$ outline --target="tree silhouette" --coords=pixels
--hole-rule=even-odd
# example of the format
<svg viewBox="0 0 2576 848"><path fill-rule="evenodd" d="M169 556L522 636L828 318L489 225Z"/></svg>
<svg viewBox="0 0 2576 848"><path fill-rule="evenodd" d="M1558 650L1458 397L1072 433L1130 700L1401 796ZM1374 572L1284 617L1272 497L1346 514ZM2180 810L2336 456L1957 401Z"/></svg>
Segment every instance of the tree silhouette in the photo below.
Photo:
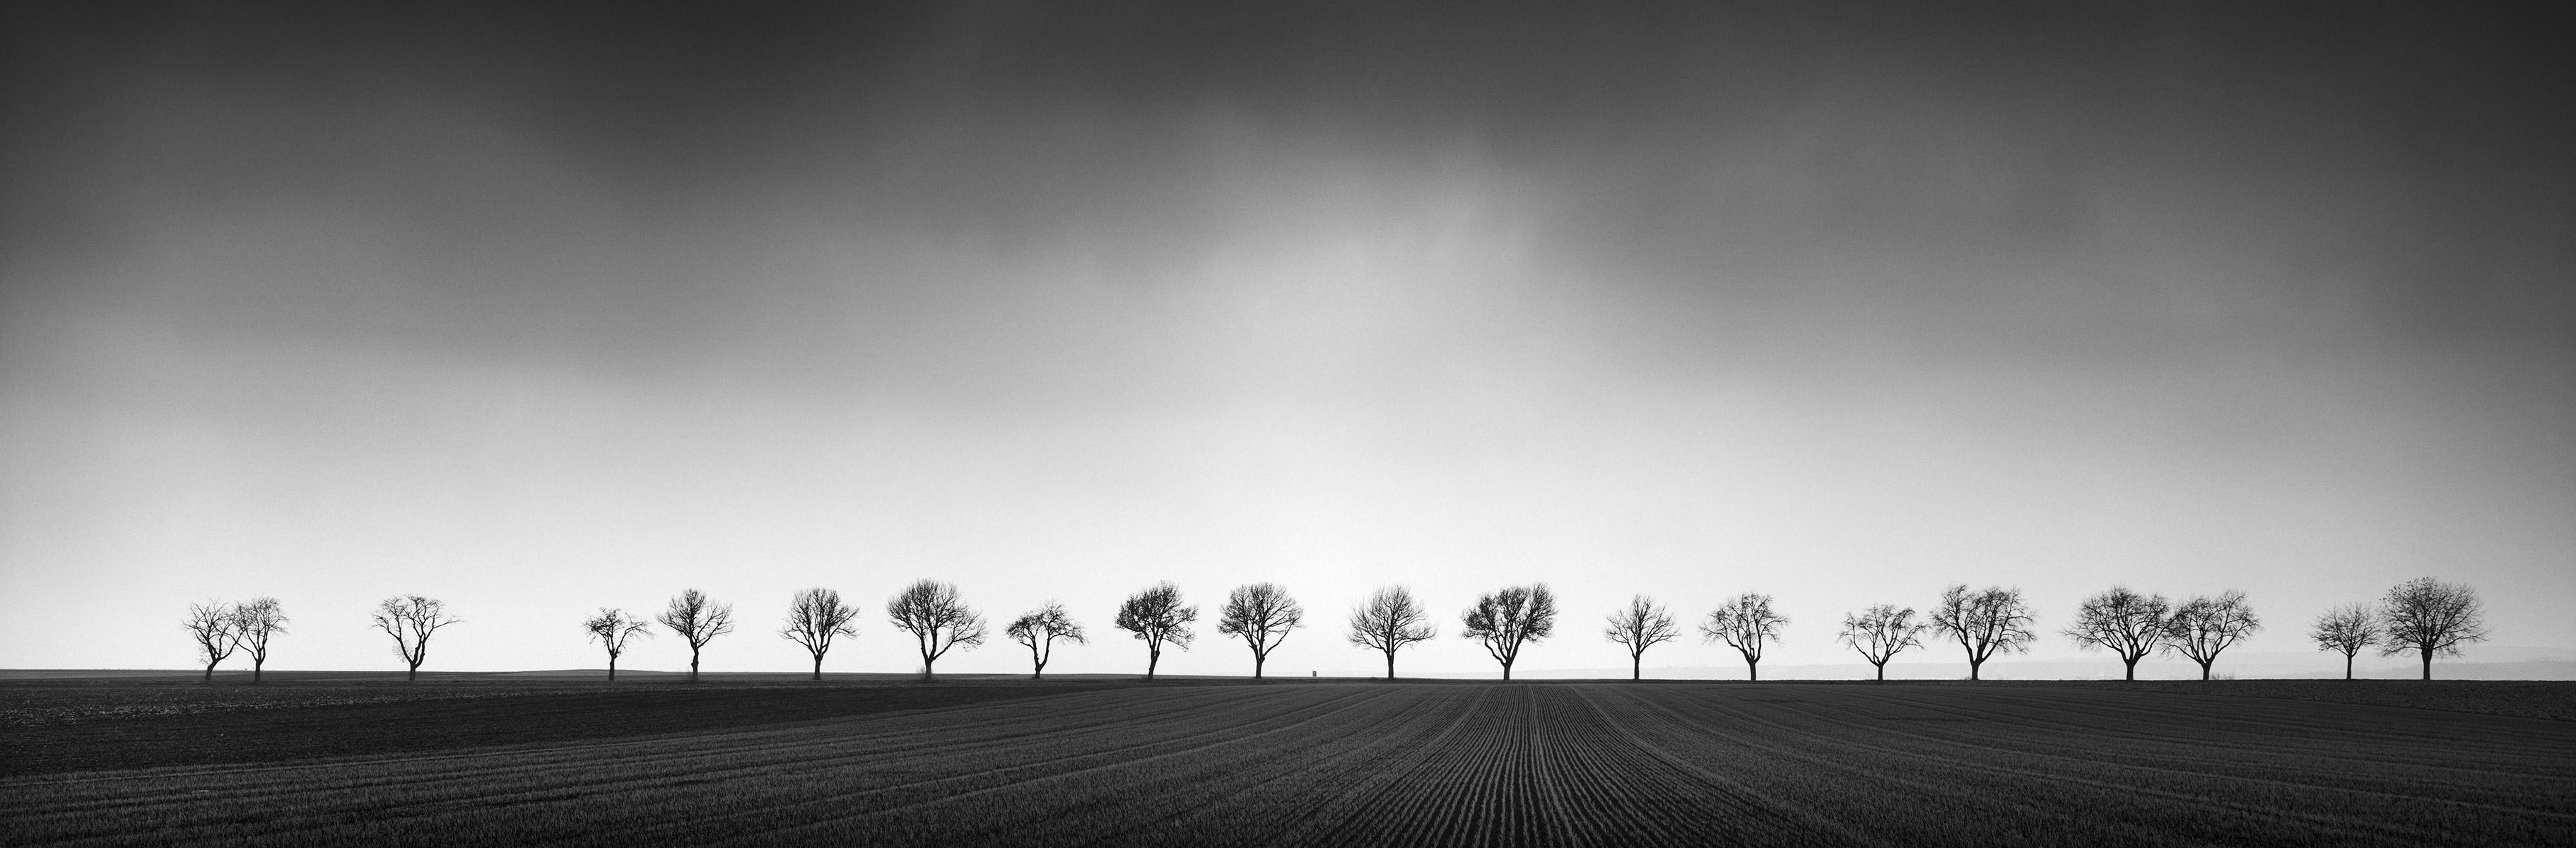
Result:
<svg viewBox="0 0 2576 848"><path fill-rule="evenodd" d="M1747 663L1749 679L1758 680L1758 662L1762 654L1765 641L1779 642L1779 630L1790 621L1772 610L1773 598L1766 594L1746 592L1711 612L1699 627L1706 642L1722 641L1738 650Z"/></svg>
<svg viewBox="0 0 2576 848"><path fill-rule="evenodd" d="M608 656L608 680L614 681L616 673L616 662L632 638L637 635L651 636L648 622L631 616L616 608L603 608L598 614L584 621L584 627L591 638L601 643Z"/></svg>
<svg viewBox="0 0 2576 848"><path fill-rule="evenodd" d="M1114 627L1132 632L1135 638L1146 642L1149 652L1148 680L1152 680L1164 645L1169 644L1186 651L1196 634L1187 625L1197 619L1198 611L1195 606L1184 605L1177 587L1168 582L1162 582L1132 596L1123 603L1114 621Z"/></svg>
<svg viewBox="0 0 2576 848"><path fill-rule="evenodd" d="M733 609L731 603L715 604L701 591L691 588L673 597L664 611L656 617L659 622L680 635L688 642L691 651L690 682L697 682L702 648L716 637L734 630Z"/></svg>
<svg viewBox="0 0 2576 848"><path fill-rule="evenodd" d="M1634 595L1628 606L1607 616L1604 634L1607 639L1624 647L1632 659L1632 680L1641 679L1641 657L1646 650L1656 644L1670 640L1678 636L1678 630L1667 609L1643 594Z"/></svg>
<svg viewBox="0 0 2576 848"><path fill-rule="evenodd" d="M1375 591L1366 603L1354 609L1350 617L1347 639L1351 644L1380 651L1385 655L1388 680L1395 679L1395 657L1398 650L1409 644L1430 640L1436 636L1436 627L1429 622L1429 613L1415 598L1408 588L1399 585L1383 587Z"/></svg>
<svg viewBox="0 0 2576 848"><path fill-rule="evenodd" d="M2139 659L2155 650L2165 637L2167 620L2171 610L2170 602L2161 595L2141 595L2123 586L2115 586L2082 602L2075 621L2063 634L2077 641L2084 650L2103 648L2113 651L2124 661L2124 680L2134 680L2134 668Z"/></svg>
<svg viewBox="0 0 2576 848"><path fill-rule="evenodd" d="M1218 633L1238 636L1246 642L1255 659L1255 679L1262 679L1267 656L1281 643L1292 629L1302 625L1303 609L1283 588L1271 583L1263 582L1238 587L1232 591L1220 617Z"/></svg>
<svg viewBox="0 0 2576 848"><path fill-rule="evenodd" d="M372 615L374 625L395 640L398 654L407 664L407 680L416 680L417 668L425 662L427 647L436 630L462 621L447 614L441 601L417 595L390 597L381 602Z"/></svg>
<svg viewBox="0 0 2576 848"><path fill-rule="evenodd" d="M1915 622L1916 611L1910 607L1901 609L1889 604L1874 605L1860 614L1846 614L1837 640L1856 650L1877 668L1876 680L1884 681L1884 665L1895 655L1907 647L1920 647L1919 637L1930 625Z"/></svg>
<svg viewBox="0 0 2576 848"><path fill-rule="evenodd" d="M980 646L987 637L986 623L981 614L964 604L954 584L922 579L890 598L886 607L889 618L896 628L914 634L923 663L923 678L930 679L935 660L955 646Z"/></svg>
<svg viewBox="0 0 2576 848"><path fill-rule="evenodd" d="M2381 601L2380 618L2383 635L2381 654L2388 657L2414 651L2421 655L2423 680L2430 680L2431 662L2436 653L2458 657L2461 645L2485 640L2488 636L2483 617L2483 605L2474 589L2465 584L2444 583L2426 576L2394 587Z"/></svg>
<svg viewBox="0 0 2576 848"><path fill-rule="evenodd" d="M1982 663L1996 652L2026 652L2035 635L2030 629L2034 621L2018 589L1991 587L1973 593L1963 583L1946 589L1940 603L1930 616L1934 631L1954 639L1962 645L1971 666L1971 680L1979 680Z"/></svg>
<svg viewBox="0 0 2576 848"><path fill-rule="evenodd" d="M2200 664L2203 681L2211 678L2211 667L2222 651L2263 628L2242 591L2229 589L2214 597L2196 596L2177 607L2165 623L2165 650L2183 654Z"/></svg>
<svg viewBox="0 0 2576 848"><path fill-rule="evenodd" d="M1502 667L1503 679L1508 681L1518 654L1525 644L1541 640L1551 635L1557 610L1552 592L1545 583L1526 587L1508 587L1498 592L1481 595L1476 605L1463 615L1465 630L1462 637L1477 640Z"/></svg>
<svg viewBox="0 0 2576 848"><path fill-rule="evenodd" d="M2351 603L2329 609L2315 621L2309 635L2319 649L2338 652L2346 658L2346 680L2353 680L2353 659L2359 652L2380 642L2384 636L2376 610L2368 603Z"/></svg>
<svg viewBox="0 0 2576 848"><path fill-rule="evenodd" d="M1039 609L1023 615L1008 625L1007 632L1010 637L1031 649L1034 663L1032 680L1042 678L1043 668L1051 658L1052 642L1060 638L1078 644L1088 644L1082 626L1070 617L1061 604L1050 601Z"/></svg>
<svg viewBox="0 0 2576 848"><path fill-rule="evenodd" d="M282 604L274 597L262 596L234 607L236 627L243 650L254 662L254 683L260 682L265 660L268 654L268 642L273 635L286 632L285 625L289 622L282 610Z"/></svg>
<svg viewBox="0 0 2576 848"><path fill-rule="evenodd" d="M820 680L821 664L835 636L856 637L855 620L858 614L857 610L842 603L836 590L818 587L796 592L791 601L791 610L779 635L805 648L813 658L813 680Z"/></svg>
<svg viewBox="0 0 2576 848"><path fill-rule="evenodd" d="M205 665L204 680L210 681L213 669L240 646L239 622L235 608L227 603L211 602L201 604L190 603L184 625L196 643L198 660Z"/></svg>

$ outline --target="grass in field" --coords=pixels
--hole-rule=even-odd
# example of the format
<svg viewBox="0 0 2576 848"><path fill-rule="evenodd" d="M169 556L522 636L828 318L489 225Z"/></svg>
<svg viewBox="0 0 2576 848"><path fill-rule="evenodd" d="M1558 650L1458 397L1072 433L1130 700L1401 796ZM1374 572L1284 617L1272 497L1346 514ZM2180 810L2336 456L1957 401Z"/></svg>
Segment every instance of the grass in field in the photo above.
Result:
<svg viewBox="0 0 2576 848"><path fill-rule="evenodd" d="M28 775L0 781L0 841L11 845L224 842L283 844L815 844L1605 844L2082 844L2543 845L2576 843L2576 724L2514 717L2111 687L1692 683L1297 683L1269 685L941 685L644 687L630 690L529 685L521 695L342 704L16 726L12 737L51 737L88 724L176 733L213 715L273 716L314 709L362 724L303 724L341 758ZM437 733L387 736L364 721L449 726L518 722L545 731L508 748L417 746ZM712 725L684 731L641 716L671 709ZM618 733L568 736L572 713Z"/></svg>

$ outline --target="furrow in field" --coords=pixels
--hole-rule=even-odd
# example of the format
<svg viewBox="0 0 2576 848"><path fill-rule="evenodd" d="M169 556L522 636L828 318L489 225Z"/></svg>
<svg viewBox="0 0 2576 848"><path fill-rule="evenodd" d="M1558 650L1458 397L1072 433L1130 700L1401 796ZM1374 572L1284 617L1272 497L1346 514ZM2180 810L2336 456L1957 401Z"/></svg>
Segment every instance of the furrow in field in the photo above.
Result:
<svg viewBox="0 0 2576 848"><path fill-rule="evenodd" d="M1912 767L1946 775L1943 780L1967 786L1984 786L1999 797L2029 795L2043 785L2068 786L2084 789L2089 823L2125 819L2146 830L2160 830L2182 821L2185 831L2207 831L2199 819L2214 819L2224 825L2211 839L2263 838L2278 841L2277 833L2292 832L2311 837L2339 834L2339 842L2380 841L2399 836L2436 840L2451 832L2451 811L2436 810L2435 821L2391 820L2387 811L2308 787L2257 785L2213 775L2163 773L2067 753L2025 750L2029 743L2012 750L1981 748L1972 740L1941 739L1888 724L1848 724L1828 733L1801 726L1809 713L1762 715L1747 706L1729 704L1720 699L1704 705L1740 721L1768 725L1776 738L1793 738L1802 733L1817 741L1858 734L1877 737L1881 751L1916 758ZM2489 815L2482 817L2515 832L2514 818ZM2065 750L2083 750L2079 743ZM2210 817L2211 810L2228 814Z"/></svg>
<svg viewBox="0 0 2576 848"><path fill-rule="evenodd" d="M885 762L865 759L867 742L909 738L910 759L957 759L958 749L934 750L947 735L935 720L918 719L856 735L857 741L833 738L830 725L756 734L761 743L747 746L719 740L707 748L635 757L612 756L621 752L590 750L574 757L548 751L499 753L484 763L448 760L422 774L405 760L325 771L319 778L216 797L153 780L124 787L129 808L120 815L221 818L243 809L259 809L278 797L298 797L300 814L274 820L271 832L286 833L349 822L436 816L458 810L484 809L514 800L530 786L573 787L603 797L618 787L701 779L707 769L672 765L700 759L738 757L748 750L758 758L752 765L731 769L724 785L733 790L754 789L760 803L802 797L801 779L817 772L887 771ZM1103 713L1122 713L1131 719L1163 713L1147 704L1111 702L1097 705ZM1132 738L1133 723L1107 721L1092 734L1100 739ZM671 800L685 808L698 799L684 790ZM665 807L639 807L646 819ZM986 743L963 747L992 748L1002 743ZM353 779L352 772L365 773L370 779Z"/></svg>
<svg viewBox="0 0 2576 848"><path fill-rule="evenodd" d="M2407 802L2456 804L2510 813L2576 819L2576 802L2566 797L2567 769L2555 767L2576 744L2549 742L2562 729L2541 721L2440 714L2414 717L2457 727L2483 725L2483 732L2454 735L2519 737L2521 746L2507 755L2486 754L2452 744L2414 744L2286 719L2260 725L2259 735L2223 722L2193 722L2194 711L2126 711L2119 722L2076 722L2054 718L2082 708L2033 699L1961 706L1912 703L1917 711L1984 721L1911 724L1917 735L2044 757L2078 746L2088 754L2083 759L2189 776L2213 776L2266 785L2358 793ZM1986 729L1999 725L2040 731L2000 735ZM2162 727L2195 727L2184 735L2154 731ZM2502 733L2495 725L2517 725L2522 733ZM2366 758L2342 752L2364 750L2379 752Z"/></svg>
<svg viewBox="0 0 2576 848"><path fill-rule="evenodd" d="M803 843L818 835L848 837L860 820L896 816L931 806L964 804L995 796L1035 793L1039 786L1059 784L1079 778L1141 768L1153 763L1214 755L1219 748L1252 744L1275 737L1292 737L1303 728L1334 718L1357 702L1374 701L1385 694L1351 689L1294 710L1250 722L1229 715L1224 722L1190 722L1187 731L1153 742L1050 758L1046 760L933 780L907 790L901 795L853 812L810 819L798 825L745 836L751 844ZM865 794L834 798L845 802ZM981 779L975 786L965 782Z"/></svg>
<svg viewBox="0 0 2576 848"><path fill-rule="evenodd" d="M1989 752L1982 758L1963 758L1951 749L1911 750L1885 743L1886 738L1908 736L1902 729L1876 732L1878 743L1866 752L1848 744L1844 735L1804 726L1805 712L1763 704L1760 699L1714 697L1692 705L1714 718L1708 725L1759 726L1767 730L1757 736L1739 734L1734 743L1764 748L1782 757L1806 762L1809 767L1839 768L1863 774L1904 770L1926 775L1942 786L1955 787L1947 794L1967 809L1983 809L1990 815L2009 811L2042 816L2047 830L2120 830L2100 828L2098 822L2130 812L2159 813L2169 809L2134 796L2140 793L2100 779L2005 765ZM2068 785L2091 792L2081 807L2058 803L2042 808L2020 802L2040 784L2055 784L2062 797ZM2325 818L2309 824L2309 834L2334 833L2341 822ZM2257 821L2279 815L2275 810L2239 810ZM1924 834L1912 834L1905 841L1925 838ZM2238 822L2248 817L2240 814L2229 820Z"/></svg>
<svg viewBox="0 0 2576 848"><path fill-rule="evenodd" d="M1909 703L1922 710L1983 719L2001 714L2014 715L2016 730L2023 724L2185 758L2224 762L2234 753L2249 752L2269 759L2291 754L2329 758L2336 764L2320 763L2319 773L2368 773L2376 768L2425 765L2397 752L2440 750L2446 759L2470 760L2479 765L2452 767L2458 774L2475 777L2502 765L2556 779L2576 778L2576 764L2545 752L2576 747L2576 730L2554 722L2371 707L2320 709L2314 703L2242 698L2212 705L2187 696L2153 695L2137 699L2109 690L1997 690L1928 702L1916 693L1890 692L1889 700ZM2517 726L2515 733L2495 732L2499 726ZM2459 733L2461 727L2479 727L2481 732Z"/></svg>

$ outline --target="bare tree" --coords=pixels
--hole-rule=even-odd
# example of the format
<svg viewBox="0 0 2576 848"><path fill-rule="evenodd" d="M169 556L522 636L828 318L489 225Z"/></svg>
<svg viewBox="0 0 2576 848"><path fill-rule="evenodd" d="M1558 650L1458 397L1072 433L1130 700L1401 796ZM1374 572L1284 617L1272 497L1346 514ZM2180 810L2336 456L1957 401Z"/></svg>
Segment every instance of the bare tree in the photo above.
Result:
<svg viewBox="0 0 2576 848"><path fill-rule="evenodd" d="M211 601L203 604L191 603L183 625L190 633L197 645L198 660L205 665L204 680L211 681L211 673L219 663L230 656L240 645L240 633L237 613L232 605Z"/></svg>
<svg viewBox="0 0 2576 848"><path fill-rule="evenodd" d="M1876 680L1884 681L1884 665L1905 647L1922 647L1918 637L1930 626L1915 620L1916 611L1910 607L1900 609L1891 605L1874 605L1860 614L1847 614L1838 637L1840 642L1856 650L1877 668Z"/></svg>
<svg viewBox="0 0 2576 848"><path fill-rule="evenodd" d="M2347 659L2345 680L2353 679L2353 659L2360 651L2379 643L2384 637L2376 610L2368 603L2351 603L2329 609L2316 620L2309 634L2320 649L2338 652Z"/></svg>
<svg viewBox="0 0 2576 848"><path fill-rule="evenodd" d="M1146 642L1149 650L1148 680L1152 680L1164 645L1169 644L1186 651L1195 635L1189 624L1197 619L1198 607L1183 604L1178 588L1169 582L1162 582L1132 596L1123 603L1114 621L1114 627L1131 632L1135 638Z"/></svg>
<svg viewBox="0 0 2576 848"><path fill-rule="evenodd" d="M1738 650L1747 662L1749 679L1758 680L1758 662L1763 652L1763 642L1779 642L1779 630L1790 621L1772 611L1773 598L1766 594L1745 592L1711 612L1699 628L1707 642L1722 641Z"/></svg>
<svg viewBox="0 0 2576 848"><path fill-rule="evenodd" d="M269 639L274 635L286 632L287 617L282 610L282 604L274 597L262 596L235 606L234 610L236 626L243 650L254 662L254 683L260 682L268 648Z"/></svg>
<svg viewBox="0 0 2576 848"><path fill-rule="evenodd" d="M2079 608L2074 624L2062 632L2088 651L2098 648L2110 649L2124 661L2124 680L2134 680L2134 665L2144 656L2154 651L2165 637L2167 621L2171 611L2171 603L2162 595L2141 595L2123 586L2116 586L2084 600Z"/></svg>
<svg viewBox="0 0 2576 848"><path fill-rule="evenodd" d="M2228 589L2216 596L2195 596L2176 608L2165 624L2165 650L2183 654L2201 665L2203 681L2210 679L2212 665L2222 651L2263 628L2242 590Z"/></svg>
<svg viewBox="0 0 2576 848"><path fill-rule="evenodd" d="M1634 595L1628 606L1607 616L1604 634L1609 641L1622 645L1632 658L1632 680L1641 679L1641 655L1653 645L1673 639L1678 635L1678 630L1667 609L1645 595Z"/></svg>
<svg viewBox="0 0 2576 848"><path fill-rule="evenodd" d="M784 638L807 649L813 658L813 680L820 680L821 664L835 636L856 637L855 622L859 611L842 603L836 590L817 587L797 592L791 602L791 610L779 634Z"/></svg>
<svg viewBox="0 0 2576 848"><path fill-rule="evenodd" d="M2034 621L2018 589L1992 587L1972 592L1963 584L1948 587L1929 619L1934 632L1953 638L1962 645L1971 667L1971 680L1978 680L1982 663L1996 652L2025 652L2036 637L2031 628Z"/></svg>
<svg viewBox="0 0 2576 848"><path fill-rule="evenodd" d="M1379 588L1363 606L1353 609L1349 622L1348 641L1354 645L1380 651L1385 655L1388 680L1395 679L1395 653L1406 645L1430 640L1436 636L1436 627L1430 623L1428 610L1417 601L1408 588L1399 585Z"/></svg>
<svg viewBox="0 0 2576 848"><path fill-rule="evenodd" d="M2426 576L2394 587L2381 601L2380 622L2384 633L2381 650L2383 656L2393 656L2413 651L2421 655L2423 679L2430 680L2431 661L2437 653L2458 656L2462 645L2485 640L2488 635L2483 618L2483 606L2474 589L2466 584L2444 583Z"/></svg>
<svg viewBox="0 0 2576 848"><path fill-rule="evenodd" d="M1255 658L1255 679L1261 679L1268 654L1284 641L1290 630L1302 625L1303 609L1283 588L1275 584L1263 582L1238 587L1232 591L1220 617L1218 633L1243 638Z"/></svg>
<svg viewBox="0 0 2576 848"><path fill-rule="evenodd" d="M396 640L398 654L407 664L407 680L415 680L418 667L423 664L430 639L438 629L462 622L445 612L442 601L417 595L389 597L379 604L372 616L375 626Z"/></svg>
<svg viewBox="0 0 2576 848"><path fill-rule="evenodd" d="M1502 667L1503 679L1508 681L1518 654L1525 644L1541 640L1551 635L1557 610L1552 592L1543 582L1527 587L1508 587L1498 592L1481 595L1475 607L1464 614L1464 638L1477 640Z"/></svg>
<svg viewBox="0 0 2576 848"><path fill-rule="evenodd" d="M1061 604L1050 601L1038 610L1025 614L1012 622L1006 630L1010 637L1032 650L1034 666L1032 679L1041 679L1044 667L1051 658L1052 642L1059 638L1078 644L1087 644L1087 638L1081 625L1070 617Z"/></svg>
<svg viewBox="0 0 2576 848"><path fill-rule="evenodd" d="M958 589L952 584L925 579L916 582L894 596L887 603L886 610L894 626L914 635L922 658L924 680L930 679L935 660L957 645L980 646L987 637L986 621L980 613L964 604Z"/></svg>
<svg viewBox="0 0 2576 848"><path fill-rule="evenodd" d="M732 605L714 603L701 591L691 588L671 599L667 608L656 618L660 623L682 636L691 648L690 682L697 682L702 648L716 637L731 632L734 627Z"/></svg>
<svg viewBox="0 0 2576 848"><path fill-rule="evenodd" d="M599 614L586 620L584 626L591 638L601 643L608 655L608 680L615 680L617 660L633 637L640 634L650 638L649 623L614 608L603 608Z"/></svg>

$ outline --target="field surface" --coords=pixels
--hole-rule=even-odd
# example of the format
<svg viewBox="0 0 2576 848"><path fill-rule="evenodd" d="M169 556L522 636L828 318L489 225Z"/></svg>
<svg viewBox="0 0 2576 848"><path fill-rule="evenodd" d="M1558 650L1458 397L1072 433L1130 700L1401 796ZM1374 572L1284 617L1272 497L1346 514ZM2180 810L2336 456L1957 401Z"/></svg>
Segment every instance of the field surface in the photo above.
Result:
<svg viewBox="0 0 2576 848"><path fill-rule="evenodd" d="M0 782L0 844L619 844L1705 845L1722 843L1844 845L2563 845L2576 844L2576 722L2284 697L2223 697L2158 687L1689 683L1065 682L617 684L539 682L415 684L287 680L261 687L18 681L0 684L6 763ZM2564 687L2522 693L2526 703L2569 694Z"/></svg>

